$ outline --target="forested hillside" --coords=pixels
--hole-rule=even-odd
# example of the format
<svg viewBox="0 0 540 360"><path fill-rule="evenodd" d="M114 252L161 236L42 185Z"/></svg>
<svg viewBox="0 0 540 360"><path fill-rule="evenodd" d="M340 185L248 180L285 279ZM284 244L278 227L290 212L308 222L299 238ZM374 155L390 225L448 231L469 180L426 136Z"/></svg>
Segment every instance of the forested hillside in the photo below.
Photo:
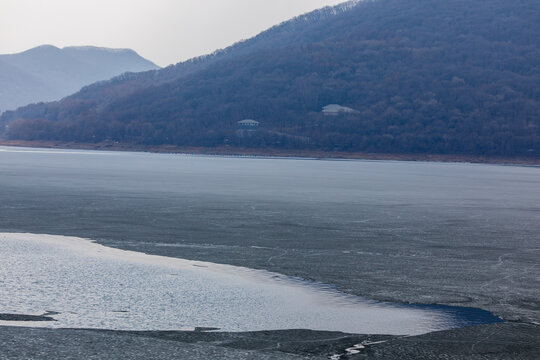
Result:
<svg viewBox="0 0 540 360"><path fill-rule="evenodd" d="M354 0L334 7L327 7L295 18L273 27L250 39L239 42L225 49L217 50L211 54L205 55L161 69L142 72L131 72L122 74L111 79L94 83L84 87L78 92L58 102L33 104L18 111L6 113L3 119L9 121L15 118L37 118L42 117L56 120L76 117L90 109L101 108L122 97L126 97L139 90L171 82L204 69L219 61L229 60L258 51L309 42L313 39L312 28L322 21L331 18L348 10L358 2ZM63 114L56 115L57 111ZM0 54L0 62L2 58Z"/></svg>
<svg viewBox="0 0 540 360"><path fill-rule="evenodd" d="M114 87L113 82L127 84L123 78L90 87L100 91L85 98L85 90L59 103L37 105L4 114L1 120L10 124L3 135L12 139L96 142L105 140L153 145L277 147L370 152L540 156L540 2L531 0L454 0L377 0L348 6L337 11L330 9L293 20L230 49L153 73L154 77L167 78L166 72L177 72L173 80L147 81L136 86ZM237 122L247 117L261 122L259 130L242 137L237 136ZM321 114L322 107L334 103L353 108L358 112L331 117Z"/></svg>

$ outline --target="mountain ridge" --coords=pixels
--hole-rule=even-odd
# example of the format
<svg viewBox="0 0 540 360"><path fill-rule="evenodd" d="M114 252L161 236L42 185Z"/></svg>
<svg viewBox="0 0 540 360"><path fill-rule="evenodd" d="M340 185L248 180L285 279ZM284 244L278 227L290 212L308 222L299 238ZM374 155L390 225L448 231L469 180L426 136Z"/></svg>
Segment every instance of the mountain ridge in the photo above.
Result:
<svg viewBox="0 0 540 360"><path fill-rule="evenodd" d="M183 74L170 82L148 82L123 93L123 79L115 78L107 84L93 85L59 103L24 108L3 116L1 121L12 122L6 136L13 139L30 140L112 141L149 145L168 144L178 146L237 146L267 148L303 148L360 152L538 156L540 140L540 95L539 88L540 28L536 20L540 15L540 5L531 0L509 3L502 0L480 1L379 0L350 4L346 11L335 11L329 8L290 20L222 52L235 51L230 57L196 59L157 72L124 75L135 79L167 76L167 71L182 70ZM238 137L236 123L245 118L254 118L261 122L261 128L247 137ZM329 103L353 108L356 112L329 119L320 112ZM102 95L121 89L107 101L100 103L93 96L83 97L90 88ZM115 80L121 85L117 89L108 85Z"/></svg>
<svg viewBox="0 0 540 360"><path fill-rule="evenodd" d="M0 96L0 110L12 109L35 102L49 101L59 99L78 90L83 86L98 80L103 80L127 71L139 71L158 68L155 64L141 57L134 51L130 49L111 49L91 46L58 48L52 45L41 45L16 54L0 54L0 66L10 69L11 75L6 75L7 71L0 69L2 86L4 91ZM13 77L19 73L19 78Z"/></svg>
<svg viewBox="0 0 540 360"><path fill-rule="evenodd" d="M308 27L315 21L323 21L346 12L361 3L367 3L374 0L352 0L333 6L327 6L282 22L273 26L250 39L241 40L223 49L218 49L210 53L189 59L183 62L171 65L161 69L142 72L128 72L106 80L99 81L85 86L78 92L62 99L63 105L72 113L71 108L81 105L85 108L89 106L88 102L93 102L96 108L101 108L119 98L128 96L132 93L151 86L156 86L177 80L185 76L203 69L218 61L229 59L259 50L269 48L276 42L287 40L286 35L301 28ZM53 102L49 104L30 104L26 108L18 110L23 114L34 113L54 112L58 103ZM4 122L11 120L14 112L9 110L4 117Z"/></svg>
<svg viewBox="0 0 540 360"><path fill-rule="evenodd" d="M259 47L266 48L271 47L264 43L265 39L270 38L275 41L276 32L280 38L294 30L296 26L304 26L314 19L323 20L347 11L363 0L352 0L332 7L328 6L293 18L271 27L252 38L238 41L230 46L174 64L158 70L152 70L141 73L125 73L111 79L94 83L84 87L78 93L71 95L69 101L79 99L83 101L93 97L99 107L115 98L129 95L132 91L125 88L133 88L137 91L146 87L167 83L203 69L217 61L253 52ZM106 91L106 96L100 96L99 92L106 87L113 91ZM116 87L120 89L115 91Z"/></svg>

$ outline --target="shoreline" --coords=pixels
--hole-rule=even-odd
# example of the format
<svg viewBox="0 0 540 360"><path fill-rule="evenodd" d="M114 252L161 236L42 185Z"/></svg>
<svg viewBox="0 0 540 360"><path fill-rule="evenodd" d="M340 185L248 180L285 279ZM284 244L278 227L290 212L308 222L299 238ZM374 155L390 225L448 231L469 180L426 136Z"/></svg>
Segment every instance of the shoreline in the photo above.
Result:
<svg viewBox="0 0 540 360"><path fill-rule="evenodd" d="M0 139L0 146L38 148L76 150L113 151L126 152L142 152L164 154L176 154L218 156L237 156L283 158L297 158L327 160L364 160L387 161L413 161L424 162L457 163L489 164L502 165L540 166L540 158L532 157L503 157L472 155L415 154L390 154L376 153L310 150L263 149L230 147L181 147L169 145L149 146L134 144L122 144L110 142L98 143L83 143L48 141L36 141L4 140Z"/></svg>

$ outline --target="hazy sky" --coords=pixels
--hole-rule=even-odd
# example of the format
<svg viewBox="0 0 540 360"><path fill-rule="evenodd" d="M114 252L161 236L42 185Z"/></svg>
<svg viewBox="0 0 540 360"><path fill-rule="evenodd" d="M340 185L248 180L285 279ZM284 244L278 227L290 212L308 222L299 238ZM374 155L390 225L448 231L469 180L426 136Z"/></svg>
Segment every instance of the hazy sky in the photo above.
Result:
<svg viewBox="0 0 540 360"><path fill-rule="evenodd" d="M207 53L229 45L239 40L248 38L271 26L295 16L323 6L339 4L345 0L0 0L0 54L19 52L43 44L49 44L61 47L75 45L90 45L119 48L132 48L143 56L162 66Z"/></svg>

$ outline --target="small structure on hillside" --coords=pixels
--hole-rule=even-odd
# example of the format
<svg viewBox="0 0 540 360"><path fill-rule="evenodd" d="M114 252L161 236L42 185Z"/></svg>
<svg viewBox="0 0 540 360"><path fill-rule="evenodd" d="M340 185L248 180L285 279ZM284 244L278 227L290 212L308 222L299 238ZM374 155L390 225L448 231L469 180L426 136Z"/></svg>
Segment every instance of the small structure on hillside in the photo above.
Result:
<svg viewBox="0 0 540 360"><path fill-rule="evenodd" d="M238 121L238 123L237 121L238 129L247 130L257 130L260 124L258 121L250 119L244 119L246 120Z"/></svg>
<svg viewBox="0 0 540 360"><path fill-rule="evenodd" d="M237 137L242 138L248 138L252 137L254 133L259 129L260 124L258 121L250 119L246 119L237 122L237 128L236 133Z"/></svg>
<svg viewBox="0 0 540 360"><path fill-rule="evenodd" d="M353 114L358 113L358 111L354 109L336 104L330 104L323 107L322 112L325 116L336 116L346 114Z"/></svg>

